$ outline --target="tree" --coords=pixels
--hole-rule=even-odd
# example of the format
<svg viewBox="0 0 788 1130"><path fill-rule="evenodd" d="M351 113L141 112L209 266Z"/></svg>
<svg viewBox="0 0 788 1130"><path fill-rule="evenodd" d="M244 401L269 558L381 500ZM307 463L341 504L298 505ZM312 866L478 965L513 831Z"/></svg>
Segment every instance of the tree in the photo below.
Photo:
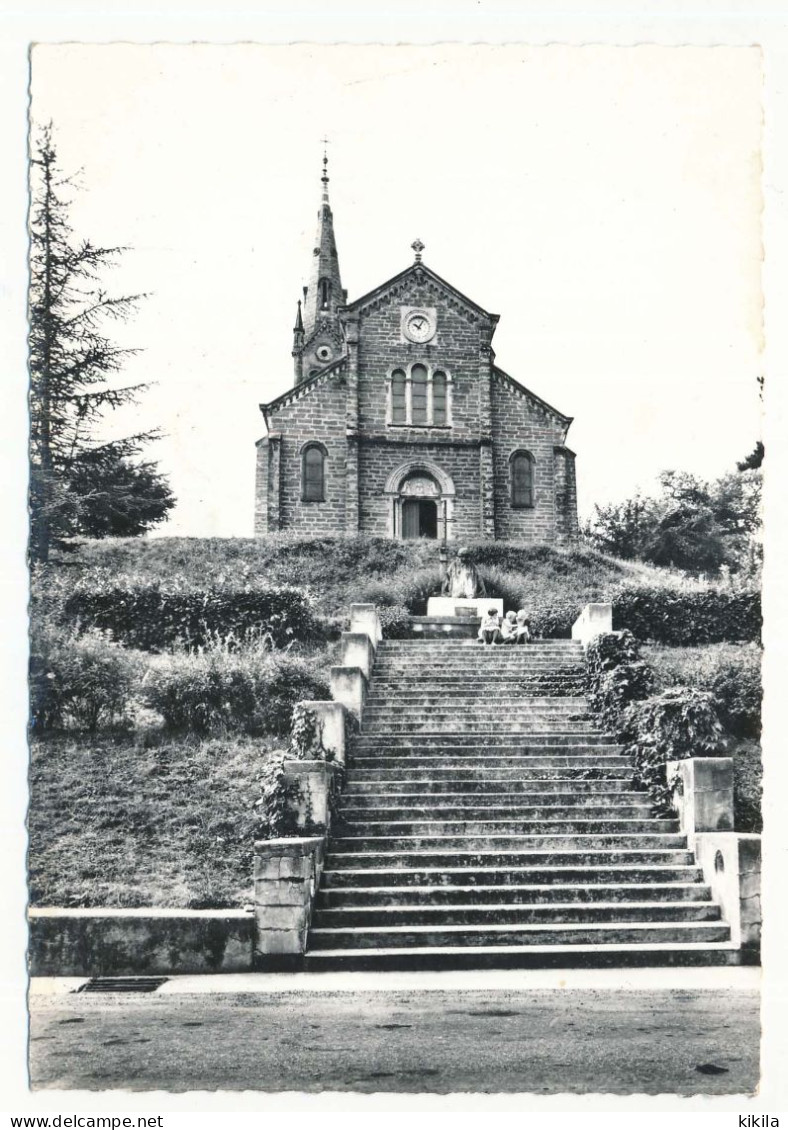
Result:
<svg viewBox="0 0 788 1130"><path fill-rule="evenodd" d="M595 515L586 528L586 533L602 551L624 559L642 558L649 538L653 531L656 519L654 500L637 494L621 503L595 507Z"/></svg>
<svg viewBox="0 0 788 1130"><path fill-rule="evenodd" d="M117 459L113 464L104 459L97 464L87 455L75 464L71 479L72 495L75 499L75 521L81 533L94 538L140 535L161 519L176 503L166 479L157 471L154 463L135 463L127 459Z"/></svg>
<svg viewBox="0 0 788 1130"><path fill-rule="evenodd" d="M136 401L146 385L140 384L118 387L112 380L135 350L116 346L102 333L108 322L127 320L143 295L110 296L100 284L101 275L115 264L124 247L100 248L86 240L76 241L69 223L69 190L74 183L60 172L51 126L44 128L34 147L31 172L29 340L31 441L30 505L31 517L31 558L46 562L51 545L96 527L96 503L101 495L103 511L115 513L118 527L121 513L137 515L126 532L140 532L164 518L174 501L161 476L153 473L150 464L130 470L142 447L159 434L154 430L120 439L102 440L98 434L105 413ZM152 490L144 505L129 506L129 492Z"/></svg>
<svg viewBox="0 0 788 1130"><path fill-rule="evenodd" d="M661 493L654 499L637 495L621 503L596 508L595 518L589 523L587 534L598 547L619 557L640 559L657 565L675 567L690 572L716 572L724 565L734 572L752 571L751 564L759 555L761 472L757 469L728 473L709 483L687 472L665 471L660 476Z"/></svg>

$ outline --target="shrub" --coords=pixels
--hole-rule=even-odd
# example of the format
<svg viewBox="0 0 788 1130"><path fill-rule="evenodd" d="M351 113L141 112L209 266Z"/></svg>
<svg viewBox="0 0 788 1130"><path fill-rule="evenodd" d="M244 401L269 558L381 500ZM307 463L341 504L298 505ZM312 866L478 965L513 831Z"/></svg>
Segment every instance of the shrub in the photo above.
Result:
<svg viewBox="0 0 788 1130"><path fill-rule="evenodd" d="M378 612L384 639L404 639L409 637L411 633L410 615L407 609L402 606L379 608Z"/></svg>
<svg viewBox="0 0 788 1130"><path fill-rule="evenodd" d="M632 704L625 713L621 732L631 739L630 753L634 756L636 782L648 788L658 810L668 812L671 806L671 792L667 785L665 766L667 761L715 754L721 749L723 732L719 719L714 698L710 693L691 688L674 688L645 701Z"/></svg>
<svg viewBox="0 0 788 1130"><path fill-rule="evenodd" d="M253 587L235 588L218 584L209 588L183 588L159 582L119 584L107 579L78 583L64 604L64 613L81 628L99 628L128 646L157 651L175 643L198 647L216 638L243 637L251 633L268 632L279 647L291 641L309 639L320 631L309 597L301 590L285 587Z"/></svg>
<svg viewBox="0 0 788 1130"><path fill-rule="evenodd" d="M429 596L440 595L442 580L440 568L429 568L406 572L400 578L398 588L401 598L399 602L413 615L425 615Z"/></svg>
<svg viewBox="0 0 788 1130"><path fill-rule="evenodd" d="M592 711L599 714L603 725L615 731L621 731L622 713L629 704L646 698L653 688L653 673L647 664L642 661L624 663L600 673L588 695L588 703Z"/></svg>
<svg viewBox="0 0 788 1130"><path fill-rule="evenodd" d="M655 684L652 670L640 657L640 644L629 630L599 635L590 643L586 653L586 686L589 705L592 711L600 715L600 720L604 726L616 732L621 730L624 710L630 703L647 697Z"/></svg>
<svg viewBox="0 0 788 1130"><path fill-rule="evenodd" d="M32 633L30 666L31 726L34 733L73 728L91 732L126 723L134 694L138 688L142 669L140 658L94 632L76 638L63 629L40 623Z"/></svg>
<svg viewBox="0 0 788 1130"><path fill-rule="evenodd" d="M761 628L761 602L759 593L710 588L694 591L677 591L652 585L642 585L622 589L613 599L614 622L618 628L627 628L642 640L650 640L674 646L694 645L724 641L759 641Z"/></svg>
<svg viewBox="0 0 788 1130"><path fill-rule="evenodd" d="M652 648L649 656L662 686L696 686L713 694L717 702L721 721L727 732L737 738L759 737L761 727L761 650L757 645L717 644L704 647L675 649Z"/></svg>
<svg viewBox="0 0 788 1130"><path fill-rule="evenodd" d="M146 698L151 707L161 714L167 727L176 731L190 731L197 734L210 734L237 731L251 735L284 734L289 731L293 708L301 699L328 699L329 687L323 674L305 660L285 654L268 652L259 647L233 651L219 645L200 653L178 654L159 659L152 664L146 683Z"/></svg>
<svg viewBox="0 0 788 1130"><path fill-rule="evenodd" d="M611 670L620 664L639 661L641 657L641 644L629 630L620 630L599 635L590 642L586 651L586 661L589 678L593 678L596 674Z"/></svg>
<svg viewBox="0 0 788 1130"><path fill-rule="evenodd" d="M733 751L734 781L734 824L736 831L758 833L762 831L762 814L761 810L762 788L762 767L760 746L754 741L744 741Z"/></svg>

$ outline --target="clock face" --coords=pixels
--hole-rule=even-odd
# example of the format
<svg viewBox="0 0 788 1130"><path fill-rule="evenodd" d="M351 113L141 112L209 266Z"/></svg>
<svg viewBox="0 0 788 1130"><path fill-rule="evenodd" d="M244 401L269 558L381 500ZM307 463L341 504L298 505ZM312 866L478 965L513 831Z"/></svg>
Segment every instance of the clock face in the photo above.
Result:
<svg viewBox="0 0 788 1130"><path fill-rule="evenodd" d="M413 310L408 312L403 321L403 330L406 337L411 341L417 343L423 343L428 341L435 335L436 323L434 316L429 310Z"/></svg>

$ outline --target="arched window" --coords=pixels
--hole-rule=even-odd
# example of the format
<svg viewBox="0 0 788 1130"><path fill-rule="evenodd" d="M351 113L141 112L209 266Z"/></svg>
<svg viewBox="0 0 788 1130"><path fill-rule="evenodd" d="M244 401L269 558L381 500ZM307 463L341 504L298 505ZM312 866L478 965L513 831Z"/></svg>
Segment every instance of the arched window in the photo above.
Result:
<svg viewBox="0 0 788 1130"><path fill-rule="evenodd" d="M534 458L528 451L514 451L510 457L510 498L512 507L519 508L532 508L534 504L534 491L533 487L534 471Z"/></svg>
<svg viewBox="0 0 788 1130"><path fill-rule="evenodd" d="M433 425L440 426L444 426L447 421L447 386L446 375L441 371L437 371L433 374L432 381L433 407L432 418Z"/></svg>
<svg viewBox="0 0 788 1130"><path fill-rule="evenodd" d="M420 364L415 364L411 370L411 421L414 425L427 424L427 384L428 376L426 367Z"/></svg>
<svg viewBox="0 0 788 1130"><path fill-rule="evenodd" d="M406 378L403 370L396 370L392 373L391 380L391 417L392 423L399 424L404 424L406 421Z"/></svg>
<svg viewBox="0 0 788 1130"><path fill-rule="evenodd" d="M387 424L397 426L435 427L446 428L452 426L452 377L447 371L433 370L424 363L415 363L407 368L394 368L387 379Z"/></svg>
<svg viewBox="0 0 788 1130"><path fill-rule="evenodd" d="M329 280L324 278L320 280L319 284L321 296L321 302L322 308L327 308L329 303L330 291L331 284Z"/></svg>
<svg viewBox="0 0 788 1130"><path fill-rule="evenodd" d="M323 502L325 498L325 466L326 452L324 447L317 442L306 445L302 452L302 489L301 496L303 501Z"/></svg>

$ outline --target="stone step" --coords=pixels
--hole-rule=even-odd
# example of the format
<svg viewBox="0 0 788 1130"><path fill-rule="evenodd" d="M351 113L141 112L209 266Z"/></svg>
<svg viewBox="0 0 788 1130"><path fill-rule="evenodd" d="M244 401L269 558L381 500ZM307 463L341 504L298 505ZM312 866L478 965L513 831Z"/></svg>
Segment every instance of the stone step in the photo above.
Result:
<svg viewBox="0 0 788 1130"><path fill-rule="evenodd" d="M385 703L366 702L363 709L363 717L365 721L375 720L382 723L387 719L395 721L404 717L419 721L431 719L461 721L464 726L473 721L483 723L488 729L497 729L514 719L552 722L583 721L593 730L592 720L586 705L569 698L562 700L565 705L540 705L539 701L523 697L515 699L502 699L497 697L492 701L481 701L477 704L458 699L455 703L440 702L406 703L389 702Z"/></svg>
<svg viewBox="0 0 788 1130"><path fill-rule="evenodd" d="M442 750L454 748L471 750L510 749L543 749L567 746L580 751L603 748L621 750L623 746L604 733L597 730L581 737L556 733L533 733L527 738L510 735L486 735L483 741L456 733L421 733L415 738L402 737L401 733L361 733L353 738L349 745L359 753L371 749L387 748L414 749L420 753L434 745Z"/></svg>
<svg viewBox="0 0 788 1130"><path fill-rule="evenodd" d="M485 817L469 817L461 819L443 819L422 817L400 820L387 819L378 821L366 817L361 821L345 819L338 822L337 834L352 834L362 826L369 834L415 835L429 833L483 835L490 833L506 832L531 833L536 834L586 832L632 833L671 832L678 830L677 821L656 818L644 819L568 819Z"/></svg>
<svg viewBox="0 0 788 1130"><path fill-rule="evenodd" d="M593 764L577 759L556 757L552 758L535 758L489 759L497 777L526 781L533 779L566 782L577 780L608 780L612 778L628 782L633 780L633 768L626 759L601 759ZM469 758L463 763L454 761L443 765L419 766L413 764L393 766L381 758L381 764L352 768L348 774L348 783L377 782L383 785L391 781L403 780L411 784L444 776L462 779L468 782L483 781L491 770L490 765L480 765Z"/></svg>
<svg viewBox="0 0 788 1130"><path fill-rule="evenodd" d="M375 659L372 671L373 678L380 676L402 676L414 671L436 678L483 679L492 680L503 673L510 677L536 675L543 672L547 675L582 676L586 671L580 663L564 659L522 659L500 655L493 661L479 662L474 658L464 659Z"/></svg>
<svg viewBox="0 0 788 1130"><path fill-rule="evenodd" d="M433 886L437 883L460 886L538 885L550 883L578 885L586 885L599 882L608 884L678 883L685 884L702 881L702 870L696 866L667 865L658 867L653 865L579 866L550 865L546 866L495 868L467 867L397 869L393 868L323 869L322 880L325 887L416 886Z"/></svg>
<svg viewBox="0 0 788 1130"><path fill-rule="evenodd" d="M352 948L462 946L498 946L580 944L627 944L638 943L725 942L731 937L728 924L717 922L675 923L671 922L627 923L550 923L544 922L473 926L467 925L382 926L353 928L314 928L309 931L309 950Z"/></svg>
<svg viewBox="0 0 788 1130"><path fill-rule="evenodd" d="M455 687L450 690L412 690L405 692L392 688L388 690L373 689L366 697L366 706L391 706L406 703L413 706L434 704L447 707L462 703L475 707L488 702L488 696L483 690ZM510 702L516 704L524 702L534 710L544 707L555 710L588 709L588 699L583 695L518 695L513 693L519 685L513 681L504 685L499 681L495 698L495 706Z"/></svg>
<svg viewBox="0 0 788 1130"><path fill-rule="evenodd" d="M739 960L731 941L713 942L606 944L559 944L554 939L553 944L518 946L513 945L468 947L461 945L401 948L393 946L364 949L323 949L305 954L303 969L312 972L339 971L433 971L471 969L555 968L711 966L734 965Z"/></svg>
<svg viewBox="0 0 788 1130"><path fill-rule="evenodd" d="M492 753L488 755L447 753L443 756L408 754L383 754L351 757L350 774L366 774L378 769L388 773L402 771L404 781L408 770L418 771L422 778L433 770L438 777L454 770L486 774L504 767L513 770L522 769L524 773L535 768L573 768L581 779L585 776L584 771L604 768L632 770L632 763L629 757L623 754L606 754L546 752L538 751L534 753Z"/></svg>
<svg viewBox="0 0 788 1130"><path fill-rule="evenodd" d="M356 824L368 820L372 822L396 822L406 820L494 820L500 818L525 821L568 821L581 820L584 824L596 821L649 820L652 814L651 802L635 805L612 804L599 806L574 804L538 805L527 803L530 798L513 797L509 803L485 803L484 796L471 803L440 804L440 797L435 797L434 802L415 805L387 804L378 806L341 803L338 810L338 819L343 822Z"/></svg>
<svg viewBox="0 0 788 1130"><path fill-rule="evenodd" d="M332 846L326 858L325 868L336 871L348 868L353 870L383 868L392 869L472 867L492 867L513 868L523 866L561 865L572 866L598 866L624 864L665 866L670 865L691 866L694 862L693 851L677 849L605 849L593 848L573 850L560 850L553 847L541 850L532 848L526 850L506 849L489 849L480 850L454 849L450 851L430 850L405 850L358 852L337 850Z"/></svg>
<svg viewBox="0 0 788 1130"><path fill-rule="evenodd" d="M539 905L601 902L623 904L631 902L707 902L711 900L710 888L702 883L600 883L582 885L548 884L510 884L463 886L442 884L421 886L411 885L365 887L357 886L321 888L315 905L320 908L348 908L405 906L472 905Z"/></svg>
<svg viewBox="0 0 788 1130"><path fill-rule="evenodd" d="M457 652L476 649L482 650L477 641L462 641L421 639L423 640L383 640L379 645L379 652L387 654L420 650L426 651L430 649L445 652ZM568 639L533 640L527 645L519 645L522 650L533 652L567 651L583 654L583 647L580 642Z"/></svg>
<svg viewBox="0 0 788 1130"><path fill-rule="evenodd" d="M385 693L416 694L423 692L434 694L487 696L494 692L522 689L535 692L542 686L546 696L561 697L567 693L582 696L586 690L585 677L578 673L557 673L552 669L547 672L500 672L494 677L476 679L465 677L433 676L427 671L420 673L418 681L404 680L400 677L388 678L376 671L371 684L375 692Z"/></svg>
<svg viewBox="0 0 788 1130"><path fill-rule="evenodd" d="M433 850L451 851L482 849L526 850L537 849L553 851L591 849L626 849L687 850L687 836L679 833L619 834L592 833L568 835L534 835L512 834L476 836L468 835L442 836L401 836L395 837L366 835L363 831L357 836L332 836L329 851L346 852Z"/></svg>
<svg viewBox="0 0 788 1130"><path fill-rule="evenodd" d="M412 799L420 799L426 794L436 794L447 800L462 796L478 797L502 793L507 795L527 794L547 803L565 803L570 801L578 804L599 802L606 797L612 801L641 799L646 795L643 791L633 790L626 780L598 781L575 781L570 789L557 790L555 781L545 780L529 781L514 779L481 778L470 782L461 778L446 777L441 779L421 780L415 792L413 782L403 779L382 783L371 781L351 781L342 793L343 802L353 805L359 799L376 798L380 801L396 798L404 803Z"/></svg>
<svg viewBox="0 0 788 1130"><path fill-rule="evenodd" d="M312 923L312 929L337 929L398 926L403 927L487 926L494 928L522 924L557 923L561 924L660 923L720 922L720 908L715 902L698 900L686 902L642 902L546 903L534 905L501 903L485 905L481 904L401 905L386 907L355 907L317 908Z"/></svg>
<svg viewBox="0 0 788 1130"><path fill-rule="evenodd" d="M492 729L491 722L463 722L461 718L447 719L443 721L426 716L421 720L410 719L406 717L402 722L386 721L386 734L419 735L423 733L432 736L454 735L483 740ZM543 721L506 718L506 731L510 736L525 735L541 736L564 735L580 738L589 734L589 723L563 720L552 725ZM379 730L374 721L366 722L362 716L361 733L369 736L378 734Z"/></svg>

